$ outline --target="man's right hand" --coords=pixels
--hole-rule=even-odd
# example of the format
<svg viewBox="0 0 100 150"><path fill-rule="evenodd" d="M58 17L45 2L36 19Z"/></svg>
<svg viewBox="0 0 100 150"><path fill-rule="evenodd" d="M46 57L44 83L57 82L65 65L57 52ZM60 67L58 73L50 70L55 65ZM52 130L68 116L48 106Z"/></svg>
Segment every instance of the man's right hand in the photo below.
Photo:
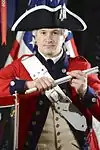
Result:
<svg viewBox="0 0 100 150"><path fill-rule="evenodd" d="M34 79L36 80L30 81L26 81L26 87L29 89L34 88L38 88L36 89L42 92L50 89L53 87L54 87L54 80L50 78L46 77L43 77L39 78Z"/></svg>

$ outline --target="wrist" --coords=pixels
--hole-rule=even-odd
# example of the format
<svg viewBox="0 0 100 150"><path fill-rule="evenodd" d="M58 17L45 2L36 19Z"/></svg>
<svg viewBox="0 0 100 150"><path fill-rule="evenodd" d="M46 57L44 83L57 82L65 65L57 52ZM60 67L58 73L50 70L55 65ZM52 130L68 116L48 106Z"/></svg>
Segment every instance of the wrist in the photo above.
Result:
<svg viewBox="0 0 100 150"><path fill-rule="evenodd" d="M87 86L82 92L78 92L78 95L82 98L83 98L87 91Z"/></svg>

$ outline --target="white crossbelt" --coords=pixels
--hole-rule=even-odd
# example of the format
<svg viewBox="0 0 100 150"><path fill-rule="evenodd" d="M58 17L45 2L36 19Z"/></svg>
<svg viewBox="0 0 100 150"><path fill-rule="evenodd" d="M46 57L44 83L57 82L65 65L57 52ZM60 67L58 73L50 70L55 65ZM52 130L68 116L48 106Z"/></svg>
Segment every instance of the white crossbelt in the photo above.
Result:
<svg viewBox="0 0 100 150"><path fill-rule="evenodd" d="M75 105L73 105L71 99L67 96L65 94L58 85L57 86L45 92L45 94L52 103L52 104L54 107L55 111L59 113L62 117L70 123L76 130L85 131L87 127L86 119L81 113ZM37 78L39 78L43 76L49 77L49 78L51 77L52 78L45 66L42 64L36 56L34 56L28 57L30 56L23 58L22 61L21 61L24 66L29 73L31 77L33 80Z"/></svg>

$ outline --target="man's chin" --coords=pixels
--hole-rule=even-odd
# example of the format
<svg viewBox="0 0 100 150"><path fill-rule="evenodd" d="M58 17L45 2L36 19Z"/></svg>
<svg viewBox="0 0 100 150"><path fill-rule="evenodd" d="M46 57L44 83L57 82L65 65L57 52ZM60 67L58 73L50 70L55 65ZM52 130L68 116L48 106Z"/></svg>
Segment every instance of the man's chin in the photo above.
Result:
<svg viewBox="0 0 100 150"><path fill-rule="evenodd" d="M50 50L55 48L55 45L47 45L49 46L44 46L45 49L50 49Z"/></svg>
<svg viewBox="0 0 100 150"><path fill-rule="evenodd" d="M49 47L45 48L44 51L47 52L47 51L51 53L55 51L55 48L54 47L50 48L52 47L47 48Z"/></svg>

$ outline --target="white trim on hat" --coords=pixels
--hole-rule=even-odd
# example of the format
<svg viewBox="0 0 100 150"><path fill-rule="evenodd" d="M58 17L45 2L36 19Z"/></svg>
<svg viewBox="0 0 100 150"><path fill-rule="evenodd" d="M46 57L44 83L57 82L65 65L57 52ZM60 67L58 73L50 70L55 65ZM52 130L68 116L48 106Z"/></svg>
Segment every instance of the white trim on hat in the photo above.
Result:
<svg viewBox="0 0 100 150"><path fill-rule="evenodd" d="M83 26L84 27L82 31L83 31L87 29L87 25L86 24L79 16L72 12L68 9L65 7L66 11L71 15L81 22L81 23Z"/></svg>
<svg viewBox="0 0 100 150"><path fill-rule="evenodd" d="M82 20L79 16L67 9L65 5L64 6L60 5L54 8L49 7L45 5L40 5L38 6L37 6L28 10L22 15L18 18L18 19L14 24L11 29L13 31L15 31L16 28L21 21L27 16L31 13L35 11L40 10L42 9L47 10L51 12L55 12L63 8L61 7L63 7L65 11L66 9L66 12L72 16L80 22L83 26L83 30L81 31L84 31L87 27L86 23Z"/></svg>

